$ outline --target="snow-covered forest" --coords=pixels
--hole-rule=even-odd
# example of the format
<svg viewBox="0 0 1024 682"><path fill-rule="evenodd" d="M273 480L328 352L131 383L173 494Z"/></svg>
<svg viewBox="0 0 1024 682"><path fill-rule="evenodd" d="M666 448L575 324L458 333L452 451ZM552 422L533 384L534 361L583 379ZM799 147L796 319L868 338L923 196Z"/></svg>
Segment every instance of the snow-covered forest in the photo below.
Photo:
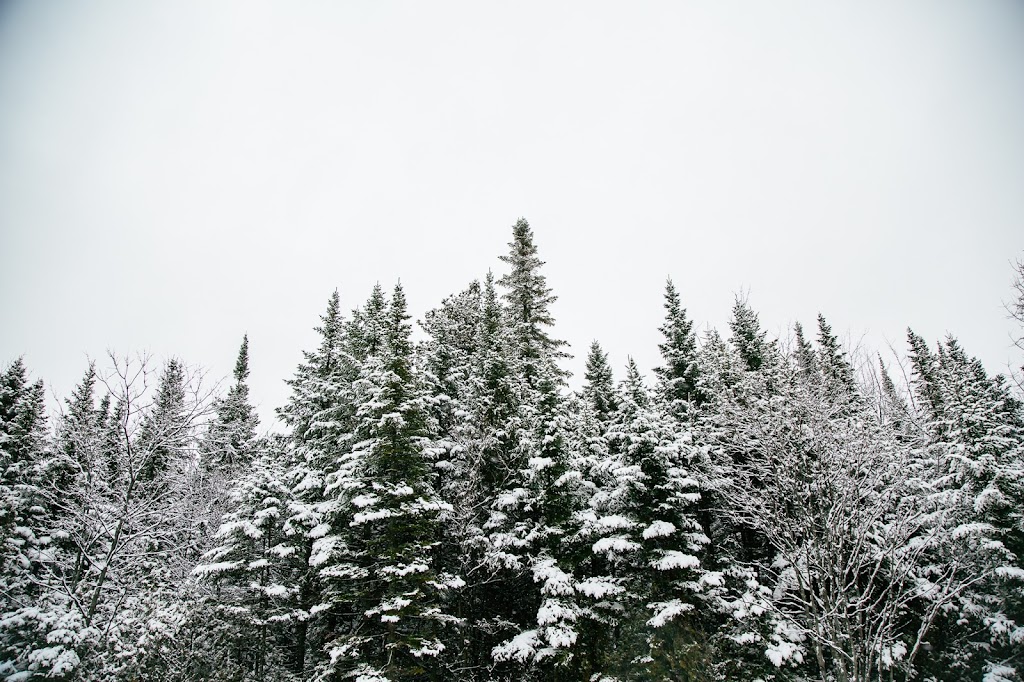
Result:
<svg viewBox="0 0 1024 682"><path fill-rule="evenodd" d="M665 283L660 365L649 382L634 361L614 369L597 341L590 347L580 391L570 390L543 267L531 227L520 219L496 268L423 315L416 341L403 287L374 287L365 301L332 293L316 327L319 339L288 381L292 398L278 410L287 432L269 433L258 423L248 389L249 341L243 339L232 378L219 382L185 360L113 355L95 360L58 411L47 415L43 383L17 358L0 374L0 677L5 680L359 680L602 680L980 680L1024 680L1024 411L1015 379L984 368L954 337L926 340L909 329L904 353L853 354L823 316L771 339L746 301L737 299L727 328L697 335L682 292ZM1008 312L1024 325L1023 267Z"/></svg>

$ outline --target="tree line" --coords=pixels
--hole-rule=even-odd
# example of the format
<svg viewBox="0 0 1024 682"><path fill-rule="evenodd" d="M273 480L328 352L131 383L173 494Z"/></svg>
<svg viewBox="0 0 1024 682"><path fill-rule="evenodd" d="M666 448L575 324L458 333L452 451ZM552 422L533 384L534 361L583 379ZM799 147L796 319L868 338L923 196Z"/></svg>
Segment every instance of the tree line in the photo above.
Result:
<svg viewBox="0 0 1024 682"><path fill-rule="evenodd" d="M292 397L277 411L288 433L262 434L249 396L249 339L244 339L226 392L184 361L110 356L102 369L93 362L57 414L46 415L43 388L18 358L0 374L0 672L4 680L171 680L272 681L527 680L564 681L689 680L978 680L1008 682L1024 680L1024 411L1013 377L991 374L951 336L934 345L909 330L907 355L856 363L822 315L809 335L798 323L785 338L771 338L746 300L737 298L727 329L698 335L671 280L666 283L659 366L651 386L631 358L618 381L600 344L589 348L582 389L570 391L562 367L567 345L554 336L551 293L529 223L521 219L513 227L504 276L486 275L423 316L424 341L414 343L404 289L374 287L368 299L346 315L334 291L316 329L319 338L288 381ZM1019 268L1019 298L1009 310L1024 324L1024 268Z"/></svg>

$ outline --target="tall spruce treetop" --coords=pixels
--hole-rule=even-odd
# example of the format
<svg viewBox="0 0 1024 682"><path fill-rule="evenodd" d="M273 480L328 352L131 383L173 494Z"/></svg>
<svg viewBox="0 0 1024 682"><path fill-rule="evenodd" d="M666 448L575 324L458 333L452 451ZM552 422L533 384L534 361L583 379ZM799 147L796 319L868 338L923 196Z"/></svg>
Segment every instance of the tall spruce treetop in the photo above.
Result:
<svg viewBox="0 0 1024 682"><path fill-rule="evenodd" d="M499 258L511 266L511 271L499 279L499 283L507 289L504 298L508 304L508 313L514 327L520 355L524 361L527 375L532 380L536 378L538 365L567 356L561 349L567 342L552 338L547 331L555 323L549 306L557 300L540 271L545 262L538 258L533 233L526 220L520 218L513 227L513 240L509 243L510 253Z"/></svg>
<svg viewBox="0 0 1024 682"><path fill-rule="evenodd" d="M850 392L855 391L855 385L853 369L831 328L823 315L819 313L818 318L818 343L819 349L818 358L821 371L826 381L832 386L838 389Z"/></svg>
<svg viewBox="0 0 1024 682"><path fill-rule="evenodd" d="M604 352L599 343L595 340L591 345L586 364L582 394L594 412L598 420L602 422L607 422L617 408L617 401L612 370L608 360L608 354Z"/></svg>
<svg viewBox="0 0 1024 682"><path fill-rule="evenodd" d="M329 642L329 674L376 680L413 678L446 648L437 637L444 624L453 620L441 611L444 590L464 584L458 578L438 573L435 552L441 532L441 514L452 509L438 497L431 483L428 449L431 426L424 399L422 382L413 363L411 329L404 290L398 284L381 321L382 338L378 354L365 358L355 392L359 400L353 459L355 463L349 481L332 483L346 502L338 507L340 515L332 525L344 536L338 539L349 548L348 565L325 565L321 570L322 579L339 583L338 594L357 586L361 589L354 596L357 622Z"/></svg>
<svg viewBox="0 0 1024 682"><path fill-rule="evenodd" d="M769 352L769 343L766 339L767 332L761 329L757 313L750 307L745 299L737 297L732 312L732 318L729 323L732 334L730 341L741 357L749 371L756 371L760 369L767 359Z"/></svg>
<svg viewBox="0 0 1024 682"><path fill-rule="evenodd" d="M148 416L142 427L141 438L147 449L147 458L140 472L142 480L152 480L168 469L173 459L186 444L191 423L186 414L186 371L181 359L171 358L165 365L160 381L152 412Z"/></svg>
<svg viewBox="0 0 1024 682"><path fill-rule="evenodd" d="M249 402L249 389L246 380L249 375L249 366L248 339L246 334L243 338L233 373L235 381L225 398L217 403L216 408L217 418L211 429L211 435L221 453L220 461L226 464L242 463L251 458L252 454L250 447L256 437L256 429L258 421L253 408Z"/></svg>
<svg viewBox="0 0 1024 682"><path fill-rule="evenodd" d="M943 399L939 381L939 371L937 359L931 352L926 341L921 337L908 328L908 343L910 347L910 359L913 372L912 387L922 403L918 408L925 411L931 419L939 419L943 411Z"/></svg>
<svg viewBox="0 0 1024 682"><path fill-rule="evenodd" d="M349 346L354 357L360 360L378 354L385 339L384 318L387 307L387 300L382 286L378 282L374 287L368 300L362 309L353 311L352 319L348 326Z"/></svg>
<svg viewBox="0 0 1024 682"><path fill-rule="evenodd" d="M40 379L33 383L29 383L27 370L20 356L0 376L0 447L5 455L5 464L27 461L40 451L42 442L45 438L46 424L43 383Z"/></svg>
<svg viewBox="0 0 1024 682"><path fill-rule="evenodd" d="M659 392L664 396L673 412L678 414L686 403L701 403L697 388L697 344L692 321L687 319L686 311L681 305L678 293L671 279L666 280L665 301L666 318L664 323L659 329L665 339L659 346L664 365L654 370L660 381Z"/></svg>
<svg viewBox="0 0 1024 682"><path fill-rule="evenodd" d="M794 324L795 346L794 353L799 374L804 381L812 382L817 378L818 366L817 355L811 343L807 341L801 323L797 322Z"/></svg>
<svg viewBox="0 0 1024 682"><path fill-rule="evenodd" d="M333 407L336 396L336 374L341 361L345 324L340 309L340 299L337 289L330 296L326 311L321 317L321 324L314 328L320 336L320 345L315 351L303 351L304 361L298 366L295 376L286 382L292 389L292 397L287 405L278 409L278 413L299 439L306 440L322 435L318 425L333 423L332 419L324 417L324 413Z"/></svg>

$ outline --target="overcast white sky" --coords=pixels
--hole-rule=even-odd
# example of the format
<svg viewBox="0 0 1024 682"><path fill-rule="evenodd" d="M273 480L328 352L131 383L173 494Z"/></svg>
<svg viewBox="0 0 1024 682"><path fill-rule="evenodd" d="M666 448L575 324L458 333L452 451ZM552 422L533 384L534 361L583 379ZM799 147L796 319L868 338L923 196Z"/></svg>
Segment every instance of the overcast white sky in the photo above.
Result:
<svg viewBox="0 0 1024 682"><path fill-rule="evenodd" d="M348 309L362 303L376 280L388 287L401 277L416 317L498 263L517 217L530 220L556 294L557 334L573 343L577 375L591 338L603 341L619 373L629 353L648 371L656 362L663 282L671 274L698 325L724 326L736 291L746 288L765 325L777 333L797 319L810 326L819 310L854 341L902 343L907 324L933 341L950 331L996 371L1013 358L1002 302L1010 297L1011 261L1024 249L1024 4L1011 1L602 3L380 2L6 2L0 13L0 365L23 353L33 373L63 395L107 348L179 356L227 375L244 332L250 333L253 395L265 420L288 397L284 381L316 337L312 329L335 286Z"/></svg>

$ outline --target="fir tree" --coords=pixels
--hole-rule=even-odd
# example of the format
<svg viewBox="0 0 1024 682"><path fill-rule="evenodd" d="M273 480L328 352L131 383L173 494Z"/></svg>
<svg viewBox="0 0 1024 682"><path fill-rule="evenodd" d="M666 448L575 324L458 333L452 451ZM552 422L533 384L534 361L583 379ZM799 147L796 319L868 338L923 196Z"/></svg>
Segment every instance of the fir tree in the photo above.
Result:
<svg viewBox="0 0 1024 682"><path fill-rule="evenodd" d="M613 373L608 361L608 357L596 340L592 342L586 363L582 393L599 421L604 423L610 420L617 409L617 400L615 392Z"/></svg>
<svg viewBox="0 0 1024 682"><path fill-rule="evenodd" d="M794 325L794 335L795 347L794 351L800 376L805 382L812 383L816 381L818 377L818 360L817 355L811 343L807 341L804 335L802 326L798 321Z"/></svg>
<svg viewBox="0 0 1024 682"><path fill-rule="evenodd" d="M665 340L658 345L664 364L654 370L659 379L659 391L675 415L682 415L689 405L699 406L703 400L697 391L698 379L697 350L696 339L692 321L687 319L686 311L681 305L680 298L670 278L666 282L664 307L666 311L665 322L659 329Z"/></svg>
<svg viewBox="0 0 1024 682"><path fill-rule="evenodd" d="M912 386L919 402L918 409L924 412L928 420L936 420L941 417L943 410L941 389L939 385L937 360L929 350L927 342L908 328L907 332L910 349L909 357L913 372Z"/></svg>
<svg viewBox="0 0 1024 682"><path fill-rule="evenodd" d="M278 413L292 430L290 440L281 452L284 470L283 477L292 497L284 521L285 534L290 536L297 568L294 577L295 598L293 616L290 620L292 649L288 658L288 669L295 674L302 674L311 660L317 660L321 653L318 640L311 642L310 630L321 627L320 619L314 618L313 608L332 598L324 593L322 574L343 548L338 538L339 529L331 527L329 520L337 504L328 490L332 477L339 477L338 470L351 446L351 435L354 407L350 382L355 364L352 358L352 323L346 323L341 313L339 293L335 290L329 298L325 313L320 318L321 324L314 328L320 338L316 350L303 352L303 361L287 384L293 389L289 401ZM332 627L329 622L323 627L329 632L322 636L327 638ZM324 615L328 620L335 617L332 611Z"/></svg>
<svg viewBox="0 0 1024 682"><path fill-rule="evenodd" d="M609 574L589 580L583 589L598 601L595 610L622 614L613 622L615 634L607 660L610 671L633 680L668 674L694 674L704 654L698 653L691 622L697 599L696 591L703 573L699 557L707 540L695 516L699 495L696 482L687 471L689 433L678 434L671 420L657 410L635 364L630 358L625 378L619 389L621 408L609 436L610 447L616 458L610 483L591 500L596 513L590 528L593 552L607 562ZM681 670L677 667L682 660L687 661Z"/></svg>
<svg viewBox="0 0 1024 682"><path fill-rule="evenodd" d="M236 466L244 466L252 457L251 446L256 437L256 429L258 422L254 409L249 401L249 388L246 381L249 375L249 351L248 336L244 335L233 372L234 382L225 398L215 405L216 419L211 428L210 441L219 450L217 458L221 464L229 467Z"/></svg>
<svg viewBox="0 0 1024 682"><path fill-rule="evenodd" d="M348 671L368 678L403 679L420 675L433 666L430 662L445 649L439 635L445 623L453 619L443 612L444 592L463 583L454 576L439 574L434 557L441 530L441 515L451 507L440 500L432 486L428 452L430 425L421 382L413 362L413 349L404 292L399 284L381 321L382 336L377 355L366 356L356 388L358 400L352 470L342 489L337 522L347 518L350 530L343 539L349 551L347 564L336 564L324 573L324 578L355 580L350 586L356 621L349 634L336 636L329 644L330 665L326 670Z"/></svg>
<svg viewBox="0 0 1024 682"><path fill-rule="evenodd" d="M153 481L167 470L186 444L189 433L189 421L185 412L186 381L184 364L178 359L173 358L165 364L154 402L154 408L143 425L141 436L146 459L140 474L142 481Z"/></svg>
<svg viewBox="0 0 1024 682"><path fill-rule="evenodd" d="M734 304L729 324L732 334L730 341L732 345L738 352L748 371L758 371L767 360L770 353L770 345L766 338L768 333L762 330L756 312L750 307L745 299L737 297Z"/></svg>
<svg viewBox="0 0 1024 682"><path fill-rule="evenodd" d="M855 391L855 385L852 367L846 357L846 353L840 348L839 343L823 315L818 314L818 343L819 351L817 356L819 368L826 382L835 390L849 395Z"/></svg>
<svg viewBox="0 0 1024 682"><path fill-rule="evenodd" d="M505 299L519 354L523 361L525 376L535 385L544 364L553 363L566 355L561 349L567 344L550 336L548 330L555 322L549 307L558 299L547 285L546 278L540 271L545 262L538 258L532 230L525 219L520 218L513 227L513 238L509 245L509 254L499 258L512 269L497 282L506 288Z"/></svg>
<svg viewBox="0 0 1024 682"><path fill-rule="evenodd" d="M306 567L301 562L301 548L295 545L295 537L286 532L285 523L293 497L287 480L281 446L267 443L254 461L254 466L237 480L232 495L232 510L226 514L216 536L217 545L203 557L205 562L194 568L194 574L215 587L209 605L217 622L216 632L222 634L226 645L214 662L215 674L222 675L233 669L256 680L272 679L271 670L289 665L290 644L286 625L299 604L297 585Z"/></svg>

